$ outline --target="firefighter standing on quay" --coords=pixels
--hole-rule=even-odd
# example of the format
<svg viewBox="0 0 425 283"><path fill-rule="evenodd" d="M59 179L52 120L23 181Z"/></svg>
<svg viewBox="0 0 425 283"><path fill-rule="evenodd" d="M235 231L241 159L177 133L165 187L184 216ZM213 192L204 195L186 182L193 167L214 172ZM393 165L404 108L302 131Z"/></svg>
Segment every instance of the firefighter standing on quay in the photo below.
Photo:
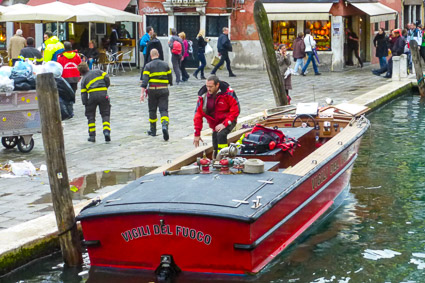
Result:
<svg viewBox="0 0 425 283"><path fill-rule="evenodd" d="M81 96L83 105L85 105L85 114L88 120L88 129L89 135L88 142L95 142L96 130L95 120L96 116L96 109L98 105L102 119L103 125L103 133L105 137L105 141L107 142L111 141L110 132L111 132L110 123L110 108L111 110L110 100L107 91L110 84L110 79L106 72L103 72L99 70L89 70L87 63L83 62L78 65L78 70L83 77L81 81Z"/></svg>
<svg viewBox="0 0 425 283"><path fill-rule="evenodd" d="M167 63L159 59L159 54L157 49L152 49L150 53L152 60L145 67L143 72L142 87L140 99L140 102L143 102L147 96L148 98L149 120L150 124L150 129L147 134L151 136L156 136L157 109L159 108L159 110L161 117L160 119L162 126L163 137L166 142L169 138L168 127L169 123L168 110L168 104L169 94L168 85L172 85L172 73Z"/></svg>

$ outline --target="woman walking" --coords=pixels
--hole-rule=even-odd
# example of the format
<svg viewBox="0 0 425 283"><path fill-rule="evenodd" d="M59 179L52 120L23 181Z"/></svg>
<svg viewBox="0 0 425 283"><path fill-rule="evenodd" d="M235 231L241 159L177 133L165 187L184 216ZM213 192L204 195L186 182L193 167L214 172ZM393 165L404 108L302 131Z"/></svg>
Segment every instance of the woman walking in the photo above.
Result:
<svg viewBox="0 0 425 283"><path fill-rule="evenodd" d="M388 43L388 37L386 36L384 28L381 27L373 40L373 43L376 49L376 55L379 59L380 69L382 69L386 67L387 63L386 58L388 55L388 48L389 50Z"/></svg>
<svg viewBox="0 0 425 283"><path fill-rule="evenodd" d="M197 36L198 46L198 60L199 58L201 64L194 73L193 75L197 80L198 78L197 76L200 71L201 74L201 79L206 79L204 75L204 69L206 65L205 50L205 48L208 43L209 39L204 38L205 34L205 30L201 29L198 34Z"/></svg>
<svg viewBox="0 0 425 283"><path fill-rule="evenodd" d="M186 66L188 59L189 55L188 50L188 43L186 39L186 36L184 32L180 32L182 33L179 33L179 37L182 39L184 46L184 52L183 59L181 63L181 67L180 67L182 75L182 80L183 82L188 81L189 77L189 76L186 70Z"/></svg>
<svg viewBox="0 0 425 283"><path fill-rule="evenodd" d="M151 36L151 38L149 42L147 43L146 50L147 53L146 60L148 64L152 59L150 55L150 51L153 49L157 49L159 54L159 58L160 60L164 60L164 58L162 46L160 41L157 37L157 34L154 32Z"/></svg>
<svg viewBox="0 0 425 283"><path fill-rule="evenodd" d="M289 67L291 64L290 56L287 52L285 44L281 44L281 46L280 44L277 53L276 51L277 60L281 76L282 76L284 83L284 88L287 96L288 102L289 105L291 100L291 99L289 95L289 90L293 89L292 88L291 76L291 72L289 71Z"/></svg>
<svg viewBox="0 0 425 283"><path fill-rule="evenodd" d="M304 58L306 54L305 51L304 34L305 33L302 32L298 33L298 37L294 40L293 47L293 53L294 61L296 58L296 63L294 69L295 76L296 75L298 75L298 68L301 67L301 70L304 66Z"/></svg>

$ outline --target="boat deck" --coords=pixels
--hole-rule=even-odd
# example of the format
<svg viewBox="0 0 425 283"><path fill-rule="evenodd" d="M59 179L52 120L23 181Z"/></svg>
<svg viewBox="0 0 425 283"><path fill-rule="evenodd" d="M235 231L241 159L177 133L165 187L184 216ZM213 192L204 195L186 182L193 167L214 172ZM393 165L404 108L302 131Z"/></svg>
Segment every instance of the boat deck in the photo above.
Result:
<svg viewBox="0 0 425 283"><path fill-rule="evenodd" d="M97 206L81 212L78 216L79 220L92 217L134 213L164 213L202 215L230 218L250 222L254 221L263 213L267 211L265 207L278 197L282 197L289 191L291 186L301 177L299 176L276 172L268 171L260 174L237 174L233 175L207 174L164 176L160 174L147 175L137 180L104 200ZM261 196L261 207L262 213L256 213L258 209L251 208L252 200L256 200L257 196ZM238 201L248 202L243 203Z"/></svg>

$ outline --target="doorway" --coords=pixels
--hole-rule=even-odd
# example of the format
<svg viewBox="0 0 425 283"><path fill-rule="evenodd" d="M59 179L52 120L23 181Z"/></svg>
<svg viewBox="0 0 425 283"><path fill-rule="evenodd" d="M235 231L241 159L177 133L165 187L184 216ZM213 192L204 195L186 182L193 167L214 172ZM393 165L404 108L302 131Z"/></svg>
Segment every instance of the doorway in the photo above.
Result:
<svg viewBox="0 0 425 283"><path fill-rule="evenodd" d="M199 66L199 62L197 54L197 50L198 50L196 37L200 29L200 16L176 16L176 25L177 33L185 32L186 36L186 40L192 41L193 47L193 53L189 54L188 61L186 65L189 68L196 68Z"/></svg>

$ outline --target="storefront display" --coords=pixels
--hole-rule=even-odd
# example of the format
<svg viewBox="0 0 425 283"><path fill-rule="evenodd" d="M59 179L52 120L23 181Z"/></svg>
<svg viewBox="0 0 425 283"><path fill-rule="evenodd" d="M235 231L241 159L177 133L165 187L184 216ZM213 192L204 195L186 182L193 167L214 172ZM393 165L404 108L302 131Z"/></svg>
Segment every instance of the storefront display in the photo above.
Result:
<svg viewBox="0 0 425 283"><path fill-rule="evenodd" d="M302 27L297 27L297 21L272 21L272 33L274 46L276 50L280 44L286 44L288 50L292 50L293 41L297 36L297 30L301 29L302 30L310 29L312 35L317 43L316 48L319 51L331 51L331 22L324 20L319 20L315 21L308 21L300 22L305 25Z"/></svg>
<svg viewBox="0 0 425 283"><path fill-rule="evenodd" d="M316 50L321 51L327 51L331 50L331 21L319 20L317 21L305 21L304 25L305 29L309 29L311 30L311 34L314 38L317 44L316 45Z"/></svg>
<svg viewBox="0 0 425 283"><path fill-rule="evenodd" d="M281 44L286 44L288 50L292 50L292 48L293 42L297 35L296 34L296 30L297 22L295 21L272 21L272 28L273 40L275 48L276 49Z"/></svg>
<svg viewBox="0 0 425 283"><path fill-rule="evenodd" d="M0 24L0 49L6 49L6 25L7 24L4 23Z"/></svg>

